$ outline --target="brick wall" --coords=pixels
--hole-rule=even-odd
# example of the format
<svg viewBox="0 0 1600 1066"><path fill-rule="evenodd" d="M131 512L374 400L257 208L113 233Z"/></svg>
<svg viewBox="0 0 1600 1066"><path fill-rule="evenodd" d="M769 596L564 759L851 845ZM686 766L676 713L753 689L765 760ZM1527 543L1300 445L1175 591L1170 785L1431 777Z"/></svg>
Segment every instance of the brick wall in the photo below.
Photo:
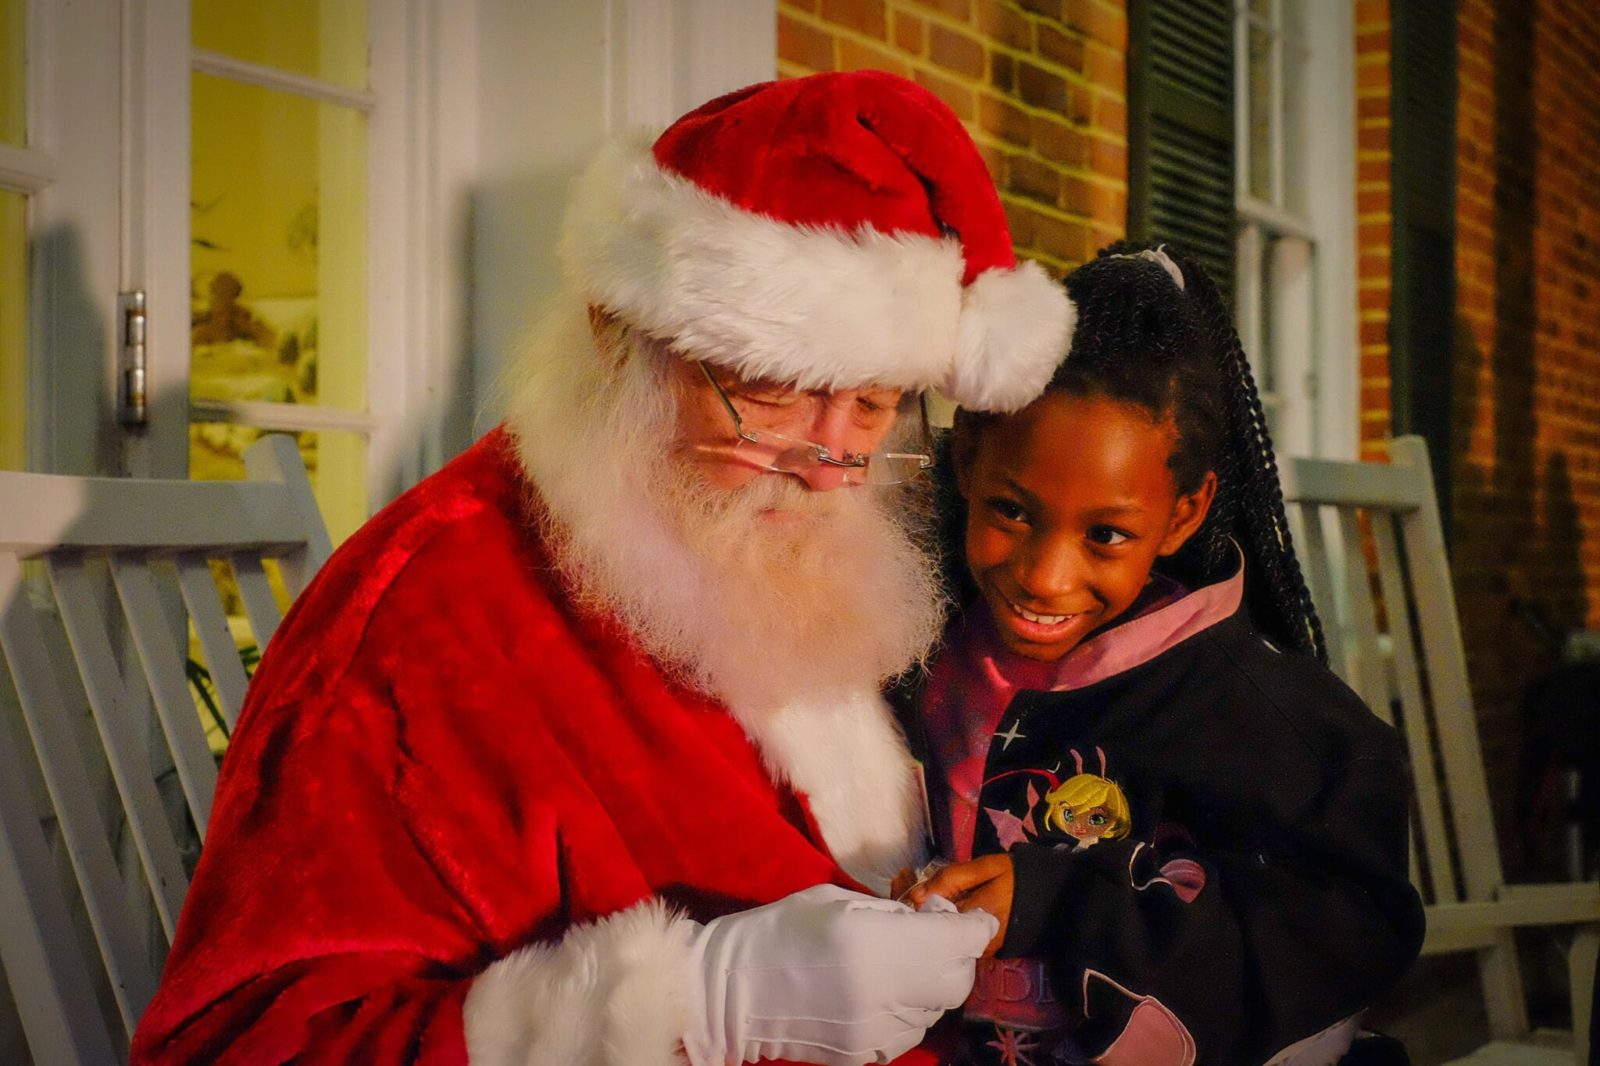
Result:
<svg viewBox="0 0 1600 1066"><path fill-rule="evenodd" d="M947 101L972 133L1001 193L1018 253L1037 260L1058 276L1125 232L1127 209L1126 11L1122 0L779 0L778 8L778 70L783 77L830 70L882 69L913 78Z"/></svg>
<svg viewBox="0 0 1600 1066"><path fill-rule="evenodd" d="M1509 798L1516 783L1524 733L1518 705L1529 682L1555 663L1527 618L1543 619L1556 630L1600 626L1600 9L1585 0L1540 0L1511 4L1488 0L1460 0L1458 30L1456 265L1457 305L1453 364L1452 567L1493 794ZM1363 448L1388 434L1388 0L1357 0L1363 412ZM1508 812L1499 827L1512 864L1536 873L1547 859L1517 853L1520 840Z"/></svg>
<svg viewBox="0 0 1600 1066"><path fill-rule="evenodd" d="M1390 189L1390 64L1389 0L1357 0L1355 7L1356 29L1357 189L1358 304L1359 308L1360 452L1362 459L1377 459L1386 456L1385 443L1391 435L1390 409L1389 338L1391 216Z"/></svg>

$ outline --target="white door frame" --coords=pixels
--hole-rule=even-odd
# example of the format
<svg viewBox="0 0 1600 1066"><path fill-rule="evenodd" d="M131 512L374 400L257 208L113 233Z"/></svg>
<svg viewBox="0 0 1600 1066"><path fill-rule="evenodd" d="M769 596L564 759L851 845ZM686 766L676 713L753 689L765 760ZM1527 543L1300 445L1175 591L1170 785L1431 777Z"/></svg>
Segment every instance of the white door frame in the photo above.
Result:
<svg viewBox="0 0 1600 1066"><path fill-rule="evenodd" d="M33 170L29 199L29 303L27 446L29 467L46 472L111 475L119 469L119 443L114 420L117 293L120 285L119 236L123 207L120 194L121 0L84 0L71 8L46 0L31 0L28 10L28 149L18 155L9 186L22 187L23 169Z"/></svg>

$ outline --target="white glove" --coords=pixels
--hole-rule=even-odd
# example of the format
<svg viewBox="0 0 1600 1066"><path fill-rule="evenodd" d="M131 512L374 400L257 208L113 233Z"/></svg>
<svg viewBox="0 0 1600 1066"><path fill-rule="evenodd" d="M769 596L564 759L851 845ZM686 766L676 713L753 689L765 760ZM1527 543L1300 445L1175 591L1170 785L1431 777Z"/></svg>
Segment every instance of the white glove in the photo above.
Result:
<svg viewBox="0 0 1600 1066"><path fill-rule="evenodd" d="M693 1066L721 1066L768 1057L839 1066L885 1063L916 1046L942 1013L963 1003L974 981L975 962L999 928L995 917L979 911L962 914L941 898L919 913L907 905L821 884L755 909L723 916L703 926L693 935L689 976L690 1028L684 1047Z"/></svg>

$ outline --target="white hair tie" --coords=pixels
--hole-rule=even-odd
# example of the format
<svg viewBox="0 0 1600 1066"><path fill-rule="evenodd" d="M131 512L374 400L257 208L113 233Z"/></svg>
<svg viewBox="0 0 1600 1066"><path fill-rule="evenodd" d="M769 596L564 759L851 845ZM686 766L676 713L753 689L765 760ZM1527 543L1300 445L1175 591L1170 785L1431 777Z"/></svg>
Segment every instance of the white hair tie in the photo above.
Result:
<svg viewBox="0 0 1600 1066"><path fill-rule="evenodd" d="M1128 253L1116 254L1109 258L1134 259L1143 259L1159 265L1173 280L1181 292L1185 290L1185 281L1181 268L1166 254L1164 244L1153 250L1146 249L1135 253Z"/></svg>

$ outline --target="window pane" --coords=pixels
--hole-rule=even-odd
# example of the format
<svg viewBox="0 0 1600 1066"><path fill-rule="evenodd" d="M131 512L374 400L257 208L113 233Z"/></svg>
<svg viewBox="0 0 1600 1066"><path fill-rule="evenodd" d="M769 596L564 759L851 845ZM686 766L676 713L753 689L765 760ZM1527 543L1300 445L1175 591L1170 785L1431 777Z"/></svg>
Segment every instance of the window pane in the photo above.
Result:
<svg viewBox="0 0 1600 1066"><path fill-rule="evenodd" d="M25 432L27 405L27 291L26 198L20 194L0 190L0 469L24 470L26 461Z"/></svg>
<svg viewBox="0 0 1600 1066"><path fill-rule="evenodd" d="M1252 197L1269 202L1273 200L1273 118L1275 86L1272 65L1272 34L1252 23L1248 33L1249 167L1249 192Z"/></svg>
<svg viewBox="0 0 1600 1066"><path fill-rule="evenodd" d="M293 433L333 541L337 545L367 518L366 462L367 442L363 435L351 431L324 430ZM199 480L241 480L247 478L242 453L266 431L234 423L198 422L190 425L190 477Z"/></svg>
<svg viewBox="0 0 1600 1066"><path fill-rule="evenodd" d="M356 88L367 87L367 28L365 0L194 0L192 7L193 46L243 60Z"/></svg>
<svg viewBox="0 0 1600 1066"><path fill-rule="evenodd" d="M1273 336L1274 308L1277 296L1273 266L1275 238L1267 236L1265 253L1260 258L1258 267L1260 271L1259 290L1260 295L1259 318L1256 327L1259 348L1253 359L1253 367L1259 389L1264 393L1276 394L1280 392L1280 377Z"/></svg>
<svg viewBox="0 0 1600 1066"><path fill-rule="evenodd" d="M364 116L350 110L198 73L193 79L193 137L191 282L193 305L191 395L196 399L310 403L359 411L366 410L365 186L366 156Z"/></svg>

